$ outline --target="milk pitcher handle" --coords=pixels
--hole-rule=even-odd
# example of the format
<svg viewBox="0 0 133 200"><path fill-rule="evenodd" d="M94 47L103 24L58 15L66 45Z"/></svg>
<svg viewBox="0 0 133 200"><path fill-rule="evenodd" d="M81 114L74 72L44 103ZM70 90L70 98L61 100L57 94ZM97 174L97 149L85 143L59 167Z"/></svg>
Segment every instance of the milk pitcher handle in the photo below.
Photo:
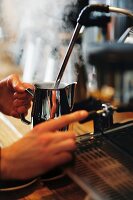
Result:
<svg viewBox="0 0 133 200"><path fill-rule="evenodd" d="M25 118L24 114L20 114L20 117L21 121L28 125L32 123L26 119ZM33 91L29 88L25 89L25 91L33 97L34 95Z"/></svg>

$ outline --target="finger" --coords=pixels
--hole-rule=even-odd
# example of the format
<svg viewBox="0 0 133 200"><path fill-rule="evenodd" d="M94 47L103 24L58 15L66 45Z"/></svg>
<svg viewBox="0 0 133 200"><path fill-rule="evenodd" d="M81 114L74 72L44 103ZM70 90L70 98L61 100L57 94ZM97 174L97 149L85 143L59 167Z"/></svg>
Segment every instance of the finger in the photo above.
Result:
<svg viewBox="0 0 133 200"><path fill-rule="evenodd" d="M56 154L64 151L74 151L76 148L76 142L72 139L66 139L66 140L59 142L58 143L49 145L48 149L47 149L49 153L50 151L52 154Z"/></svg>
<svg viewBox="0 0 133 200"><path fill-rule="evenodd" d="M67 139L71 139L75 140L76 138L76 133L73 131L63 131L59 132L60 131L56 132L53 134L53 138L52 143L57 143L61 141L63 141Z"/></svg>
<svg viewBox="0 0 133 200"><path fill-rule="evenodd" d="M37 128L41 130L39 131L55 131L60 129L70 124L70 123L79 121L87 117L88 116L88 112L83 110L81 111L77 111L71 114L64 115L58 118L49 120L49 121L44 122L46 123L40 123L42 124L38 125L39 127Z"/></svg>
<svg viewBox="0 0 133 200"><path fill-rule="evenodd" d="M26 106L26 107L31 106L31 102L29 100L29 102L26 100L22 100L16 99L13 103L13 104L15 107Z"/></svg>
<svg viewBox="0 0 133 200"><path fill-rule="evenodd" d="M16 111L12 111L11 114L12 117L16 118L20 118L20 113L19 115Z"/></svg>
<svg viewBox="0 0 133 200"><path fill-rule="evenodd" d="M41 140L44 146L44 140L46 145L47 142L47 144L52 145L56 143L58 143L62 141L64 141L68 139L71 139L76 140L76 133L73 131L66 131L64 132L58 133L54 132L56 133L51 133L47 132L47 134L41 134L40 140ZM33 132L38 134L39 133L37 129L37 132L35 127L33 131Z"/></svg>
<svg viewBox="0 0 133 200"><path fill-rule="evenodd" d="M29 108L31 107L26 105L24 106L23 106L15 108L15 111L20 114L26 114L27 113Z"/></svg>
<svg viewBox="0 0 133 200"><path fill-rule="evenodd" d="M23 86L26 88L28 88L32 90L33 92L35 90L35 86L31 84L23 82Z"/></svg>
<svg viewBox="0 0 133 200"><path fill-rule="evenodd" d="M9 77L7 81L8 84L10 88L14 90L14 91L23 92L24 92L25 89L17 74L14 74L10 76Z"/></svg>
<svg viewBox="0 0 133 200"><path fill-rule="evenodd" d="M18 92L23 93L27 87L33 89L34 88L33 85L24 83L21 81L20 80L18 75L16 74L14 74L10 76L9 77L8 81L7 81L9 85L13 90Z"/></svg>
<svg viewBox="0 0 133 200"><path fill-rule="evenodd" d="M25 91L22 93L15 92L13 98L16 99L27 99L31 100L33 97Z"/></svg>
<svg viewBox="0 0 133 200"><path fill-rule="evenodd" d="M26 111L22 113L18 113L18 112L14 110L15 111L11 111L10 115L13 117L18 118L20 118L20 114L24 114L22 115L27 116L28 112L29 111Z"/></svg>

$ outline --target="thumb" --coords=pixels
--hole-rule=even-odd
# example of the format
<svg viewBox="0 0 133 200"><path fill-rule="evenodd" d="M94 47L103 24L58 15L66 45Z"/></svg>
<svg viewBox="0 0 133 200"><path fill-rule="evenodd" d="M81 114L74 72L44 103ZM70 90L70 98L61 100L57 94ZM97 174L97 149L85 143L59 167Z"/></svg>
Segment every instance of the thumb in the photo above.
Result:
<svg viewBox="0 0 133 200"><path fill-rule="evenodd" d="M21 92L20 93L25 91L25 88L23 84L20 80L18 75L17 74L14 74L10 75L7 81L8 86L13 90L17 92Z"/></svg>

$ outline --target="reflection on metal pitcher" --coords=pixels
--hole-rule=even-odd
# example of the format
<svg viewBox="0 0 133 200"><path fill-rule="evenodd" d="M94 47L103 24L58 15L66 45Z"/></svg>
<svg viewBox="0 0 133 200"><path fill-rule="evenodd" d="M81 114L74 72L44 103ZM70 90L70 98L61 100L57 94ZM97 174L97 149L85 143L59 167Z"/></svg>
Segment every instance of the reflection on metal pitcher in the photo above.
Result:
<svg viewBox="0 0 133 200"><path fill-rule="evenodd" d="M31 115L32 120L32 125L35 126L35 125L44 121L58 117L62 115L70 113L73 107L74 103L74 96L75 92L76 82L73 83L68 85L65 83L60 83L60 85L58 89L55 89L54 86L55 83L53 82L48 82L44 83L39 83L35 84L35 90L33 100L33 105ZM22 121L27 123L30 124L31 122L30 122L23 117L22 116ZM28 90L25 91L29 92Z"/></svg>

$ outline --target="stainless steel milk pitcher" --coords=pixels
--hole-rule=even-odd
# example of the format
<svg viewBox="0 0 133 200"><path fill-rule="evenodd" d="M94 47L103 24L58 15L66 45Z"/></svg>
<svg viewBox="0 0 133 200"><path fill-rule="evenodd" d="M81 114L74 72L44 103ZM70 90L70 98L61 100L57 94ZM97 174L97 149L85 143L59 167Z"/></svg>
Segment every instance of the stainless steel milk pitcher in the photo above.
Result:
<svg viewBox="0 0 133 200"><path fill-rule="evenodd" d="M34 94L31 90L27 89L26 91L32 95L33 95L33 104L31 114L31 122L26 119L25 119L24 115L21 115L21 120L26 123L29 124L33 123L31 124L34 126L39 123L58 117L62 115L70 113L73 107L74 103L74 96L75 92L76 82L73 83L68 85L68 84L61 82L58 88L54 88L55 82L43 82L45 83L41 83L35 84L35 89Z"/></svg>

